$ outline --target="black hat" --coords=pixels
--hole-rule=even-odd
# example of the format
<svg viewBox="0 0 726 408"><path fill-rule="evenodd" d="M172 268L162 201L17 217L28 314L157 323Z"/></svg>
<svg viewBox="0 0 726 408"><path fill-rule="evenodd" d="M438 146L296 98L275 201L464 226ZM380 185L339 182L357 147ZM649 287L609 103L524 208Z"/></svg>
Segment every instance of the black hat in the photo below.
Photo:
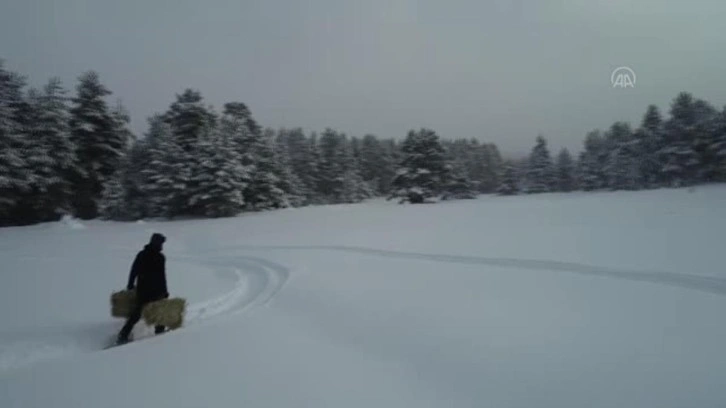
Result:
<svg viewBox="0 0 726 408"><path fill-rule="evenodd" d="M153 234L152 235L150 241L151 244L158 244L156 245L162 244L166 241L166 237L163 235L159 233L155 233Z"/></svg>

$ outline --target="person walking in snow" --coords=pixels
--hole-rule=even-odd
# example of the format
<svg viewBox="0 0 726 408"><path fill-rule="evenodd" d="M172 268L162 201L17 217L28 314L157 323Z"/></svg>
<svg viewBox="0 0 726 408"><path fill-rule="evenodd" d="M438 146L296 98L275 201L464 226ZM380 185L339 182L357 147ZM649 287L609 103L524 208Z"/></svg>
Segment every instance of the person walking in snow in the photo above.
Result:
<svg viewBox="0 0 726 408"><path fill-rule="evenodd" d="M153 233L149 243L137 255L132 265L127 286L128 291L136 288L136 306L118 335L117 344L123 344L129 342L129 336L135 324L140 320L144 306L148 303L169 297L166 280L165 269L165 257L162 251L166 237L158 233ZM155 334L162 334L165 330L165 326L155 326Z"/></svg>

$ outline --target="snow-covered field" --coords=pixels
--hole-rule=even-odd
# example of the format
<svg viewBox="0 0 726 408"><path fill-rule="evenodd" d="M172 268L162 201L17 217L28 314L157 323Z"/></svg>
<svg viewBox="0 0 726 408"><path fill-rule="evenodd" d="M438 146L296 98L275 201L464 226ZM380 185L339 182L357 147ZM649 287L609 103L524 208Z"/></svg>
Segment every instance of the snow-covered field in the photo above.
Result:
<svg viewBox="0 0 726 408"><path fill-rule="evenodd" d="M62 222L0 231L0 407L247 407L659 407L726 407L726 245L726 186L708 186L690 190L495 197L417 206L402 206L378 200L362 204L283 210L228 219L138 223ZM155 230L168 236L166 248L170 291L191 301L187 325L180 330L101 352L123 322L109 318L109 293L124 286L132 258ZM148 328L139 326L136 337L149 336Z"/></svg>

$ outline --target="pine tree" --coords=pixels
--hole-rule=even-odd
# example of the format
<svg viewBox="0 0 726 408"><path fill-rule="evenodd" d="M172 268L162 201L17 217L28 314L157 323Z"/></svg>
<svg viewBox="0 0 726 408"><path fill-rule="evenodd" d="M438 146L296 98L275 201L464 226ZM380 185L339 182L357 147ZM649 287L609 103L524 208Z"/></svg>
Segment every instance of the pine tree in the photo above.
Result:
<svg viewBox="0 0 726 408"><path fill-rule="evenodd" d="M249 179L246 168L240 162L231 141L224 139L217 134L213 134L209 137L205 137L197 144L194 165L193 176L190 180L191 189L188 201L189 211L193 214L214 217L232 216L238 214L245 204L243 192L247 186L246 180Z"/></svg>
<svg viewBox="0 0 726 408"><path fill-rule="evenodd" d="M130 219L141 219L146 217L150 214L149 207L148 198L144 188L146 181L143 171L151 161L151 155L149 151L149 141L145 139L134 141L129 151L125 166L122 169L123 173L121 179L122 186L125 192L126 210Z"/></svg>
<svg viewBox="0 0 726 408"><path fill-rule="evenodd" d="M474 153L473 158L477 163L477 169L476 173L479 181L479 191L483 193L490 193L495 192L499 185L499 177L502 171L502 158L496 145L492 143L483 143L478 148L474 146Z"/></svg>
<svg viewBox="0 0 726 408"><path fill-rule="evenodd" d="M536 144L529 157L529 165L527 178L528 184L528 193L539 193L551 191L554 185L554 169L551 157L547 145L546 139L542 136L538 136L536 140Z"/></svg>
<svg viewBox="0 0 726 408"><path fill-rule="evenodd" d="M358 162L360 167L360 173L363 180L371 186L375 195L386 195L390 190L390 184L392 179L395 175L395 162L388 149L373 135L369 135L364 136L360 144L360 150Z"/></svg>
<svg viewBox="0 0 726 408"><path fill-rule="evenodd" d="M316 176L316 161L315 161L311 143L300 128L290 130L282 129L278 132L278 141L284 150L290 167L290 172L298 179L299 183L296 189L297 193L301 198L301 205L307 205L313 203L315 200L317 185Z"/></svg>
<svg viewBox="0 0 726 408"><path fill-rule="evenodd" d="M279 158L275 153L274 138L274 132L269 130L259 133L253 133L254 140L252 148L254 152L255 160L251 177L251 181L245 190L246 208L252 210L261 210L287 207L290 205L284 189L287 184L283 178L285 173Z"/></svg>
<svg viewBox="0 0 726 408"><path fill-rule="evenodd" d="M90 71L79 77L79 83L76 89L77 94L73 101L74 105L71 110L71 118L70 122L72 143L77 147L77 158L83 173L75 180L73 204L78 217L86 219L98 216L97 200L100 199L104 183L114 175L119 168L127 147L127 140L122 136L116 133L114 120L109 111L104 98L112 93L101 84L97 73Z"/></svg>
<svg viewBox="0 0 726 408"><path fill-rule="evenodd" d="M280 174L280 187L284 192L290 206L295 207L299 207L305 205L306 200L305 196L306 192L306 188L300 177L294 171L291 162L290 154L284 134L281 130L275 137L273 142L274 150L274 154L279 164ZM267 129L268 134L274 134L273 130Z"/></svg>
<svg viewBox="0 0 726 408"><path fill-rule="evenodd" d="M433 130L422 129L417 132L412 130L408 134L401 147L402 160L393 183L394 192L392 197L400 197L402 202L407 201L411 203L423 203L426 199L439 196L449 179L450 167L446 161L445 153L438 136Z"/></svg>
<svg viewBox="0 0 726 408"><path fill-rule="evenodd" d="M32 165L42 184L36 191L36 195L33 199L33 204L37 210L38 220L43 221L56 220L62 215L72 213L70 202L73 193L71 181L78 178L82 171L78 166L75 149L70 139L69 124L69 114L64 90L58 78L51 78L41 93L30 92L28 99L34 113L30 128L30 135L38 155L42 155L41 160Z"/></svg>
<svg viewBox="0 0 726 408"><path fill-rule="evenodd" d="M599 131L595 130L588 133L584 142L584 151L580 154L577 173L581 188L586 191L591 191L605 188L607 184L605 169L607 162L608 152L605 146L605 141Z"/></svg>
<svg viewBox="0 0 726 408"><path fill-rule="evenodd" d="M639 148L637 139L634 139L629 124L622 122L616 122L610 128L605 137L605 142L609 151L608 162L606 166L606 173L608 177L608 187L613 190L623 189L630 190L634 190L642 187L642 183L640 174L640 163L638 157Z"/></svg>
<svg viewBox="0 0 726 408"><path fill-rule="evenodd" d="M342 191L341 177L344 171L342 161L343 147L341 146L344 138L332 129L326 129L321 135L319 140L320 158L318 165L318 191L326 203L339 203L339 196Z"/></svg>
<svg viewBox="0 0 726 408"><path fill-rule="evenodd" d="M161 115L155 115L149 119L149 130L146 135L148 162L141 172L140 177L142 181L140 189L146 200L146 212L149 217L170 217L182 215L187 208L187 188L191 174L191 166L189 161L185 162L179 159L185 157L185 153L181 147L174 142L171 128Z"/></svg>
<svg viewBox="0 0 726 408"><path fill-rule="evenodd" d="M23 154L30 181L29 188L22 196L14 216L17 220L24 224L50 220L54 205L49 194L50 187L58 182L50 154L50 147L42 130L41 116L43 110L40 93L35 89L30 89L24 102L21 116L24 142Z"/></svg>
<svg viewBox="0 0 726 408"><path fill-rule="evenodd" d="M381 195L385 196L389 196L393 189L393 181L397 173L397 167L401 160L400 145L393 139L384 139L381 144L383 148L385 158L386 158L384 166L381 168L385 169L381 172L379 186Z"/></svg>
<svg viewBox="0 0 726 408"><path fill-rule="evenodd" d="M220 120L223 137L230 140L236 153L243 170L243 179L239 180L246 185L243 192L245 210L261 210L273 208L282 208L289 205L285 192L282 188L286 185L283 179L284 171L275 152L275 145L274 132L270 130L263 131L252 117L251 113L245 104L238 102L225 103L222 119Z"/></svg>
<svg viewBox="0 0 726 408"><path fill-rule="evenodd" d="M338 201L344 203L356 203L374 196L373 190L368 183L363 180L357 168L350 166L342 175L340 178L341 190Z"/></svg>
<svg viewBox="0 0 726 408"><path fill-rule="evenodd" d="M698 167L696 171L696 182L712 182L717 179L719 171L719 160L718 156L712 147L718 126L719 116L719 112L709 103L703 100L699 99L694 102L695 117L694 134L692 145L698 161Z"/></svg>
<svg viewBox="0 0 726 408"><path fill-rule="evenodd" d="M444 188L444 191L442 199L446 200L451 199L472 199L476 198L477 194L476 188L467 176L465 168L463 167L452 166L451 174Z"/></svg>
<svg viewBox="0 0 726 408"><path fill-rule="evenodd" d="M164 120L168 123L172 132L176 144L188 153L193 153L198 145L203 141L204 136L208 135L209 130L214 128L216 124L216 119L214 114L204 105L202 96L200 92L191 89L187 89L181 94L176 94L176 100L172 104L164 116Z"/></svg>
<svg viewBox="0 0 726 408"><path fill-rule="evenodd" d="M663 183L663 177L662 172L663 164L660 159L658 153L664 146L663 121L660 113L658 109L655 105L650 105L642 120L640 128L635 132L634 137L637 141L639 147L637 156L640 163L640 172L643 185L647 188L657 187Z"/></svg>
<svg viewBox="0 0 726 408"><path fill-rule="evenodd" d="M349 203L356 202L369 197L372 193L360 175L358 163L354 155L350 141L345 134L339 133L331 129L326 129L321 135L319 143L318 180L318 191L324 203Z"/></svg>
<svg viewBox="0 0 726 408"><path fill-rule="evenodd" d="M659 152L659 156L664 164L662 170L666 184L671 186L692 185L697 179L698 156L694 148L696 137L695 127L697 123L697 114L693 98L689 93L681 93L675 99L671 105L669 120L665 123L665 145Z"/></svg>
<svg viewBox="0 0 726 408"><path fill-rule="evenodd" d="M14 225L19 223L15 213L21 205L22 197L31 191L33 180L32 173L24 156L28 144L24 138L25 124L22 119L22 111L27 109L23 96L24 78L13 72L4 69L2 60L0 60L0 225Z"/></svg>
<svg viewBox="0 0 726 408"><path fill-rule="evenodd" d="M131 119L127 110L120 100L111 111L111 117L113 121L114 129L114 133L116 134L116 138L123 141L125 154L127 154L130 147L134 142L136 138L129 128Z"/></svg>
<svg viewBox="0 0 726 408"><path fill-rule="evenodd" d="M558 153L556 164L556 190L563 192L570 192L576 189L575 164L573 159L568 149L564 148Z"/></svg>
<svg viewBox="0 0 726 408"><path fill-rule="evenodd" d="M715 177L717 181L726 181L726 107L724 107L722 111L714 120L712 141L709 149L712 151L716 158L716 166L715 164L716 172Z"/></svg>
<svg viewBox="0 0 726 408"><path fill-rule="evenodd" d="M511 161L507 161L502 164L501 173L499 179L500 184L497 189L497 193L501 195L515 195L519 193L519 183L515 166Z"/></svg>
<svg viewBox="0 0 726 408"><path fill-rule="evenodd" d="M166 201L166 216L171 217L183 215L198 215L205 212L206 201L201 205L200 197L204 196L204 187L199 183L205 183L206 177L198 172L209 170L207 166L212 158L207 157L214 154L215 148L208 143L214 138L218 119L212 109L204 105L202 96L198 91L187 89L181 94L177 94L176 99L162 117L171 133L170 145L165 147L167 151L164 162L170 171L175 171L169 182L173 192Z"/></svg>
<svg viewBox="0 0 726 408"><path fill-rule="evenodd" d="M126 192L122 183L121 172L119 174L105 182L101 199L99 201L99 213L102 218L108 220L126 220L130 218L127 208Z"/></svg>
<svg viewBox="0 0 726 408"><path fill-rule="evenodd" d="M310 174L310 182L312 182L312 193L310 201L310 204L325 204L327 203L326 199L320 190L321 181L320 178L320 172L321 158L322 156L318 141L318 136L316 132L312 132L310 136L307 140L308 152L309 152L310 166L313 170Z"/></svg>

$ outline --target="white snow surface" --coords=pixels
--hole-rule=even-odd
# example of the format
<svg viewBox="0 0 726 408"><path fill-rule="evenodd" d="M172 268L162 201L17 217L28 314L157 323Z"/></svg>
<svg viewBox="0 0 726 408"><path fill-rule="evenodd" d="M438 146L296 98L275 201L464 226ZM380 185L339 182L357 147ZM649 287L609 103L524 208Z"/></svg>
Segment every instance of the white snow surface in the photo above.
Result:
<svg viewBox="0 0 726 408"><path fill-rule="evenodd" d="M135 223L85 222L83 230L64 222L0 229L0 407L57 407L319 407L726 407L726 318L726 271L723 246L726 241L726 186L706 186L690 191L683 189L634 192L550 194L514 197L492 197L414 206L379 200L359 204L280 210L225 219ZM155 337L141 323L135 333L138 342L102 351L123 323L109 316L109 294L124 286L132 258L154 231L165 233L169 286L173 296L184 296L191 302L185 328Z"/></svg>

